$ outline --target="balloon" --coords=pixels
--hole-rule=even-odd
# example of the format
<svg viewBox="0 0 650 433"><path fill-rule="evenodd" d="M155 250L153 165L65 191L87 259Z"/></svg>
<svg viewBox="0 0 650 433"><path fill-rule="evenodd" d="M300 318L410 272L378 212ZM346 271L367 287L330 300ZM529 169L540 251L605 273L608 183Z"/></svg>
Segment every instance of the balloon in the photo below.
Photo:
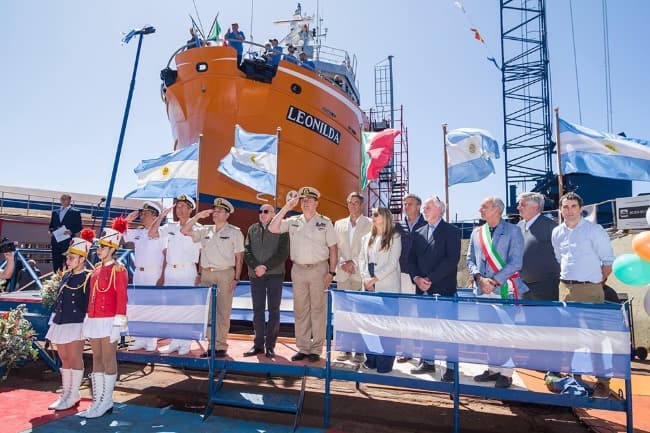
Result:
<svg viewBox="0 0 650 433"><path fill-rule="evenodd" d="M650 286L646 292L644 299L644 307L647 314L650 315Z"/></svg>
<svg viewBox="0 0 650 433"><path fill-rule="evenodd" d="M622 282L629 285L644 285L650 283L650 262L644 260L634 254L623 254L615 259L613 266L613 274Z"/></svg>
<svg viewBox="0 0 650 433"><path fill-rule="evenodd" d="M635 235L632 241L632 246L635 253L644 260L650 261L650 231L646 231Z"/></svg>

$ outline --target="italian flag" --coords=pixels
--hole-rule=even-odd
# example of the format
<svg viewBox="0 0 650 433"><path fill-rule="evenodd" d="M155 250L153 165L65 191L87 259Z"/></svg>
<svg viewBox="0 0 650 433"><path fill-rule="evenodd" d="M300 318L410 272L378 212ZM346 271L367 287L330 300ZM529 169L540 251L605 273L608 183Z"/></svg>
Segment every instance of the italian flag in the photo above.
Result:
<svg viewBox="0 0 650 433"><path fill-rule="evenodd" d="M400 131L388 128L380 132L362 132L362 145L361 190L365 189L371 180L378 179L380 171L387 166L393 156L394 142L395 137L399 135Z"/></svg>

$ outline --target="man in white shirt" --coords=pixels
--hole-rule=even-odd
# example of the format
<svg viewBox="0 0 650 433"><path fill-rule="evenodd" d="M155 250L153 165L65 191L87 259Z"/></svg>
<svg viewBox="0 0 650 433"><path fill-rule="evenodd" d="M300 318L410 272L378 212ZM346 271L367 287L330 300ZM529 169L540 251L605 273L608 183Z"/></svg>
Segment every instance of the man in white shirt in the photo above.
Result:
<svg viewBox="0 0 650 433"><path fill-rule="evenodd" d="M145 286L161 286L163 282L164 241L159 237L151 237L149 231L161 211L162 206L158 203L150 201L146 201L141 209L128 214L126 219L130 224L139 216L143 226L135 229L128 229L123 237L123 243L134 242L135 270L133 277L133 284ZM155 351L157 347L157 338L146 337L136 337L128 350L135 350L144 349L148 351Z"/></svg>

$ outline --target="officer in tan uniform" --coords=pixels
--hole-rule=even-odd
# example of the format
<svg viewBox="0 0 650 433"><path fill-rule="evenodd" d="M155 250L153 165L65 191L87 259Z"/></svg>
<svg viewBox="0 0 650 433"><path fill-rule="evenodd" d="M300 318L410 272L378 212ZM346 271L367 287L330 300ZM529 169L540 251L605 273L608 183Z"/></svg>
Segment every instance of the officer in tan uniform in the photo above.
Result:
<svg viewBox="0 0 650 433"><path fill-rule="evenodd" d="M228 223L228 218L234 211L234 207L228 200L221 198L216 198L212 209L207 209L199 212L185 223L180 232L191 237L195 243L201 242L202 250L200 261L201 269L201 285L206 286L216 284L218 289L217 302L217 312L215 357L225 358L228 346L227 341L234 290L239 281L242 270L244 247L244 237L239 228ZM195 226L197 220L212 215L214 225Z"/></svg>
<svg viewBox="0 0 650 433"><path fill-rule="evenodd" d="M302 187L298 195L288 201L272 220L269 226L269 231L275 233L289 233L290 243L290 256L293 263L292 270L296 343L299 352L292 357L292 362L307 359L311 362L318 362L326 339L327 289L336 275L337 257L337 238L331 220L316 212L320 195L319 191L312 187ZM304 214L283 219L286 214L299 203Z"/></svg>

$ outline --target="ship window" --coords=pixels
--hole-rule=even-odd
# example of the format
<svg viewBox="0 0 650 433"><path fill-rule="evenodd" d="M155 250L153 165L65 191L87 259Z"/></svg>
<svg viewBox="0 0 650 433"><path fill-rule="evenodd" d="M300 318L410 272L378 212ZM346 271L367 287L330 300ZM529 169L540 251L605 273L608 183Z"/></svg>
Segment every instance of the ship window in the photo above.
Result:
<svg viewBox="0 0 650 433"><path fill-rule="evenodd" d="M208 70L208 66L207 63L203 62L199 62L201 63L197 63L196 67L196 71L199 72L205 72Z"/></svg>
<svg viewBox="0 0 650 433"><path fill-rule="evenodd" d="M300 94L302 90L301 86L295 83L294 82L291 86L291 91L296 94Z"/></svg>

